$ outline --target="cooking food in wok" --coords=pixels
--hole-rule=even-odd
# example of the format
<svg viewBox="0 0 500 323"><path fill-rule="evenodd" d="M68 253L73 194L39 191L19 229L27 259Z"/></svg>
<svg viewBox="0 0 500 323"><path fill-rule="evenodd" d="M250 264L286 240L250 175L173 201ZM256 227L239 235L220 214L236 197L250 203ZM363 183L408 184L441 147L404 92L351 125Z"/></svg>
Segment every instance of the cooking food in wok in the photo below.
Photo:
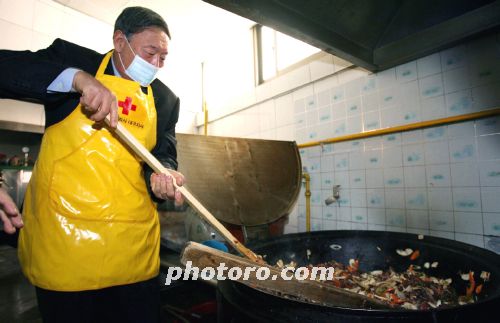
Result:
<svg viewBox="0 0 500 323"><path fill-rule="evenodd" d="M338 306L322 306L283 298L278 295L270 295L235 282L221 280L217 286L220 297L220 317L229 321L237 317L240 322L303 322L307 321L328 322L411 322L496 322L498 317L488 313L497 312L500 304L500 256L490 251L453 240L405 233L373 231L339 230L292 234L247 245L256 253L266 255L265 260L270 264L276 264L280 259L284 265L294 262L298 266L329 264L336 268L338 275L347 276L345 270L353 277L358 274L357 285L346 282L339 286L361 292L363 283L371 288L364 292L378 299L383 298L396 306L386 309L349 308ZM429 293L429 287L438 297L423 299L423 295ZM428 281L438 282L435 286L427 285ZM411 293L402 295L400 288ZM394 285L399 279L408 281Z"/></svg>
<svg viewBox="0 0 500 323"><path fill-rule="evenodd" d="M446 278L431 276L426 271L439 265L438 261L425 262L423 266L411 264L404 272L397 272L393 269L383 270L362 271L359 267L359 260L350 258L348 265L332 260L317 264L309 264L309 273L316 267L333 268L334 275L331 279L323 281L326 284L330 284L343 289L383 301L392 306L413 310L427 310L431 308L446 307L451 307L475 302L490 279L490 272L482 271L477 282L473 271L463 274L458 271L455 278ZM409 256L410 260L415 261L419 258L419 250L413 251L410 247L403 250L399 249L395 251L402 256ZM451 286L454 279L462 279L469 282L468 286L462 291L457 291ZM296 263L292 262L285 265L281 259L277 262L277 267L296 267ZM342 248L338 245L333 245L338 251ZM308 258L311 251L307 250Z"/></svg>

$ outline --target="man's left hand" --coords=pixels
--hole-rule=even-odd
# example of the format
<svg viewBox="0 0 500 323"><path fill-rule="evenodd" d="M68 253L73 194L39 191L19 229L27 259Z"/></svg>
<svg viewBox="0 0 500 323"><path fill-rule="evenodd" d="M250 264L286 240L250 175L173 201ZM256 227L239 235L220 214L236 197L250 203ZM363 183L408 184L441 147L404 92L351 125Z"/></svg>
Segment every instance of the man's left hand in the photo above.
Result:
<svg viewBox="0 0 500 323"><path fill-rule="evenodd" d="M184 202L184 198L180 192L174 185L174 179L177 186L182 186L185 181L184 176L180 173L172 170L168 170L172 176L165 174L161 174L153 173L150 179L152 192L157 198L175 200L176 205L180 205Z"/></svg>

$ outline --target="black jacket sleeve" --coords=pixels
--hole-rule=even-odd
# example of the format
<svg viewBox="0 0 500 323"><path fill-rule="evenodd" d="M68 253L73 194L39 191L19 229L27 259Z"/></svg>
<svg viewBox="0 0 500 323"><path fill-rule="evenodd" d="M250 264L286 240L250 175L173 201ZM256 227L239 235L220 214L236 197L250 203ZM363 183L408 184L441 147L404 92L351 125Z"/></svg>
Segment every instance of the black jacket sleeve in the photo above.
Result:
<svg viewBox="0 0 500 323"><path fill-rule="evenodd" d="M48 105L54 104L71 94L65 93L47 93L47 88L58 75L67 68L72 67L76 67L87 71L90 73L97 71L96 63L102 55L89 49L64 41L60 39L56 39L49 47L35 52L25 51L0 50L0 71L2 71L0 78L0 97L13 99L34 101Z"/></svg>
<svg viewBox="0 0 500 323"><path fill-rule="evenodd" d="M164 87L167 95L163 96L155 96L155 104L157 108L157 142L151 153L167 168L177 170L178 166L177 159L175 131L175 127L178 120L179 114L180 101L178 97L173 94L168 88ZM154 89L152 93L156 93Z"/></svg>

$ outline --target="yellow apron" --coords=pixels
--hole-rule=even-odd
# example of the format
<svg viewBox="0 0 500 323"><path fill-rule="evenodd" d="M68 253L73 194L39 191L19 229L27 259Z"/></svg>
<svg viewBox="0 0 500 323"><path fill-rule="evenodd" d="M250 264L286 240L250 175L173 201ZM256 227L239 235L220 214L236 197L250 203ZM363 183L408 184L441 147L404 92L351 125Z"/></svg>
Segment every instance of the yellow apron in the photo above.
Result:
<svg viewBox="0 0 500 323"><path fill-rule="evenodd" d="M20 232L19 247L19 256L23 271L33 285L46 289L60 291L75 291L97 289L143 281L159 274L159 222L156 208L149 195L144 181L141 162L106 129L94 129L94 123L84 113L80 104L68 117L47 129L43 138L40 153L34 169L33 176L27 190L23 214L25 227ZM148 87L148 94L144 94L138 83L121 78L103 74L113 52L109 52L104 58L96 75L97 79L116 94L118 101L119 121L150 151L156 143L156 111L151 87Z"/></svg>

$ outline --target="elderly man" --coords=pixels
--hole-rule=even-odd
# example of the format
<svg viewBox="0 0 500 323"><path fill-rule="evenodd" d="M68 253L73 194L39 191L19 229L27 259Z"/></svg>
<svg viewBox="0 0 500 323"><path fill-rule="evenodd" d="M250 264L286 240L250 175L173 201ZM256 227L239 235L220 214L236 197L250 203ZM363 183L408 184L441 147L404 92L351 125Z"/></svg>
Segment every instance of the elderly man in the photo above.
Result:
<svg viewBox="0 0 500 323"><path fill-rule="evenodd" d="M168 52L169 30L166 23L157 13L142 7L125 8L116 21L113 36L114 49L103 55L86 48L58 39L48 48L37 52L0 50L0 97L35 100L44 104L46 113L46 129L31 181L27 190L23 213L24 225L19 237L19 256L23 272L36 287L38 303L45 322L157 322L159 318L159 285L156 278L159 272L159 221L154 202L163 199L174 199L181 203L183 198L173 185L174 180L182 186L183 176L176 172L174 178L160 174L155 174L124 146L102 122L109 115L111 129L119 122L125 127L168 168L177 169L175 130L179 112L179 100L172 91L156 78L156 73L164 64Z"/></svg>

